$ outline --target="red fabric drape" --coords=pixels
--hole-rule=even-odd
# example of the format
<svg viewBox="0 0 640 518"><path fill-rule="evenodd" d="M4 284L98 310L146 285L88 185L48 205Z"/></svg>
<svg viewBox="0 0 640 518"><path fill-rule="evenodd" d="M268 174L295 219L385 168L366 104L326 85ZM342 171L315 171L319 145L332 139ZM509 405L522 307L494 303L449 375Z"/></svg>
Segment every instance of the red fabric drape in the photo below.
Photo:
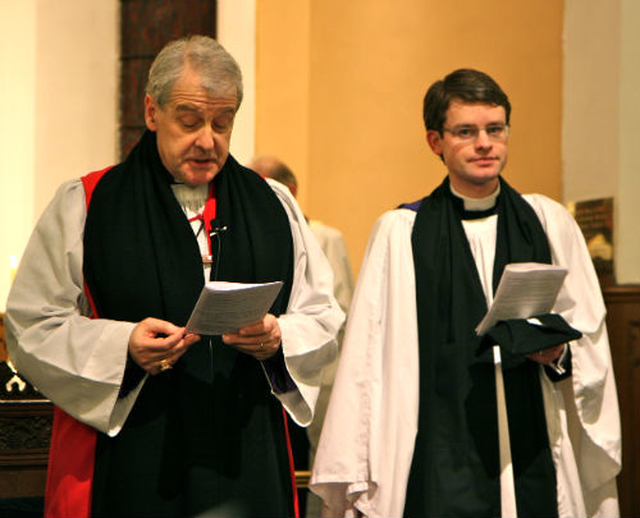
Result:
<svg viewBox="0 0 640 518"><path fill-rule="evenodd" d="M45 494L44 518L78 518L89 517L91 513L91 492L94 468L96 439L97 430L80 422L59 408L55 406ZM82 178L88 208L94 188L103 176L110 168L94 172ZM93 311L93 317L97 318L96 308L85 284L85 290Z"/></svg>

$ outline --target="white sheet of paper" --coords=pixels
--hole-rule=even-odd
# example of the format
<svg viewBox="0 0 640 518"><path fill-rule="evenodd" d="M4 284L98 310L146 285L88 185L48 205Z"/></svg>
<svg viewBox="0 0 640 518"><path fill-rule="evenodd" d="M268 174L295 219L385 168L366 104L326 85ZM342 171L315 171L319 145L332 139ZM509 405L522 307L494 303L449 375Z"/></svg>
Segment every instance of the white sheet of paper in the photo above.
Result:
<svg viewBox="0 0 640 518"><path fill-rule="evenodd" d="M567 272L565 268L548 264L536 263L514 263L506 265L492 305L476 329L477 335L483 335L500 320L526 318L550 312L554 304Z"/></svg>
<svg viewBox="0 0 640 518"><path fill-rule="evenodd" d="M244 326L258 322L264 317L280 291L283 284L281 281L254 284L219 281L212 281L205 285L193 310L186 327L187 332L196 334L209 335L218 335L229 332L234 332Z"/></svg>

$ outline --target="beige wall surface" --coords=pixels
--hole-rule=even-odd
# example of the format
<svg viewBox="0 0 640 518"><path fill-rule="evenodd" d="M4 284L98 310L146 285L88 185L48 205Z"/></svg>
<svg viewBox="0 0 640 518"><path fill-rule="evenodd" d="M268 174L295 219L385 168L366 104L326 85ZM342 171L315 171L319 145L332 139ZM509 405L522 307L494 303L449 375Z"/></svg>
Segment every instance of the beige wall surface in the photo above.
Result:
<svg viewBox="0 0 640 518"><path fill-rule="evenodd" d="M615 270L617 282L621 284L640 284L640 188L640 14L640 3L636 0L621 0L621 66L619 76L619 109L620 117L618 124L620 139L618 146L619 164L618 199L616 216Z"/></svg>
<svg viewBox="0 0 640 518"><path fill-rule="evenodd" d="M614 197L614 261L616 280L619 284L640 284L640 205L637 200L640 195L640 74L640 3L636 0L610 0L606 2L584 2L580 0L566 0L565 4L563 141L563 160L564 200L572 202L610 197Z"/></svg>
<svg viewBox="0 0 640 518"><path fill-rule="evenodd" d="M14 268L11 264L11 258L17 262L27 241L33 223L34 197L34 153L35 109L34 102L36 83L35 0L25 0L19 3L0 0L0 229L0 312L4 311Z"/></svg>
<svg viewBox="0 0 640 518"><path fill-rule="evenodd" d="M64 181L113 164L117 161L118 142L119 28L118 24L119 4L116 0L87 1L83 0L46 0L37 2L36 114L35 187L36 218L48 203L58 186Z"/></svg>
<svg viewBox="0 0 640 518"><path fill-rule="evenodd" d="M300 177L302 191L299 200L306 213L344 231L356 274L373 224L380 214L403 202L416 200L428 194L444 177L445 168L427 147L422 120L422 100L428 85L458 67L473 67L489 72L509 94L513 107L510 160L504 175L521 192L539 192L561 200L561 159L560 142L563 3L559 2L517 2L497 0L489 4L472 0L449 2L417 0L386 2L325 0L321 2L274 0L257 0L256 75L256 152L281 155Z"/></svg>
<svg viewBox="0 0 640 518"><path fill-rule="evenodd" d="M118 50L118 0L0 0L0 106L2 115L0 127L0 198L2 219L0 223L0 311L4 310L10 284L9 256L20 258L36 221L62 182L114 163L117 158L118 83L119 79Z"/></svg>
<svg viewBox="0 0 640 518"><path fill-rule="evenodd" d="M235 118L232 137L230 145L230 153L241 163L247 163L254 153L255 91L255 0L217 0L217 39L235 58L242 70L243 82L243 96L242 105Z"/></svg>

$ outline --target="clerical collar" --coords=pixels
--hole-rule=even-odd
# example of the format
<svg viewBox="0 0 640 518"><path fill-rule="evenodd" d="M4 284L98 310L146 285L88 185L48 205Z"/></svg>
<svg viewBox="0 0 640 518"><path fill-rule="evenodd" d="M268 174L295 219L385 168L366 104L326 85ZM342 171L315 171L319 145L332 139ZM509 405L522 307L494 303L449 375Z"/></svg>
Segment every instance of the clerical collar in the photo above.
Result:
<svg viewBox="0 0 640 518"><path fill-rule="evenodd" d="M208 194L208 185L206 184L193 187L182 183L177 183L170 185L178 202L189 218L194 213L201 213L207 200Z"/></svg>
<svg viewBox="0 0 640 518"><path fill-rule="evenodd" d="M450 184L450 189L454 199L461 210L462 219L468 220L485 218L492 215L496 212L497 199L500 193L500 184L493 193L486 197L480 198L470 198L456 191L454 187Z"/></svg>

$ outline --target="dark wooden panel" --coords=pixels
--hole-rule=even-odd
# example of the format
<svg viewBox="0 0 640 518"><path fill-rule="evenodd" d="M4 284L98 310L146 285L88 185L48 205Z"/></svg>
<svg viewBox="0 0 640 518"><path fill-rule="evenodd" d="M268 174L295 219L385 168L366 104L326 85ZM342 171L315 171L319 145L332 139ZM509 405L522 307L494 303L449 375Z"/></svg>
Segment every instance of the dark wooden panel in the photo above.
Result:
<svg viewBox="0 0 640 518"><path fill-rule="evenodd" d="M18 499L28 497L41 497L44 493L49 446L53 417L53 411L51 403L22 377L18 375L6 361L0 361L0 499ZM0 505L0 515L9 516L10 509ZM0 337L4 339L3 316L0 313Z"/></svg>
<svg viewBox="0 0 640 518"><path fill-rule="evenodd" d="M213 0L121 0L121 33L120 146L122 159L128 154L140 134L145 130L143 113L144 95L149 68L155 56L168 41L192 34L203 34L216 38L216 22L217 2Z"/></svg>
<svg viewBox="0 0 640 518"><path fill-rule="evenodd" d="M640 292L640 286L626 287L616 286L603 289L607 312L607 325L610 341L622 422L622 471L618 479L621 516L627 518L640 516L640 442Z"/></svg>
<svg viewBox="0 0 640 518"><path fill-rule="evenodd" d="M26 383L20 391L17 383L11 383L11 389L6 390L6 385L9 379L14 379L15 374L2 362L0 381L3 394L0 400L0 498L41 497L44 493L49 447L53 418L53 406Z"/></svg>
<svg viewBox="0 0 640 518"><path fill-rule="evenodd" d="M144 98L148 72L153 58L140 58L123 60L121 66L121 77L122 85L126 87L126 93L123 89L121 100L121 124L123 128L134 127L143 128L145 124L144 117Z"/></svg>
<svg viewBox="0 0 640 518"><path fill-rule="evenodd" d="M122 156L126 157L131 150L133 148L140 138L145 129L145 126L133 126L131 127L123 127L121 131L121 136Z"/></svg>
<svg viewBox="0 0 640 518"><path fill-rule="evenodd" d="M179 37L191 34L202 34L215 37L217 1L213 0L121 0L122 40L122 58L133 56L154 56L167 42Z"/></svg>

